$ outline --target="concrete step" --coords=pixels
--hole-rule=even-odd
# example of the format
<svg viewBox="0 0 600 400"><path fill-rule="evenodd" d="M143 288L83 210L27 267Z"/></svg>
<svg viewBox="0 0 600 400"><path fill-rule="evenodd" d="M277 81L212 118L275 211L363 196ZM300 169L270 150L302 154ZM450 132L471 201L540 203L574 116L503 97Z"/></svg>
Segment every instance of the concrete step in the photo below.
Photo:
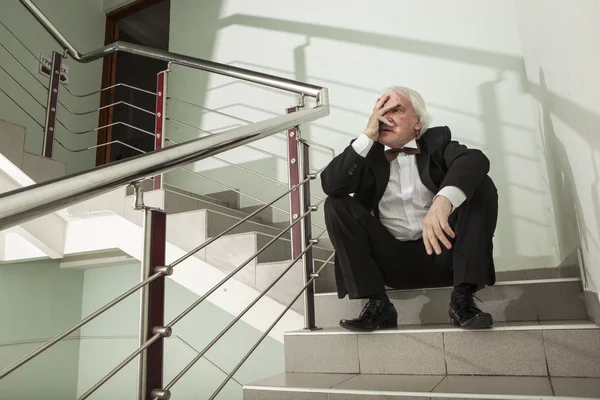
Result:
<svg viewBox="0 0 600 400"><path fill-rule="evenodd" d="M0 153L2 154L18 168L22 169L23 163L24 144L26 132L25 128L10 122L0 120Z"/></svg>
<svg viewBox="0 0 600 400"><path fill-rule="evenodd" d="M273 224L273 211L272 207L267 207L256 215L250 219L252 220L268 224ZM262 208L262 205L251 206L243 207L238 210L246 214L250 214Z"/></svg>
<svg viewBox="0 0 600 400"><path fill-rule="evenodd" d="M576 320L587 319L587 315L580 280L576 278L551 279L499 282L494 286L484 288L476 294L483 303L476 302L482 310L490 313L497 322L515 321L560 320ZM396 290L388 291L388 295L398 310L400 324L404 325L449 323L448 308L452 287L413 290ZM337 326L340 319L357 317L366 303L366 300L358 300L338 299L337 293L319 293L315 296L316 322L318 326L328 327Z"/></svg>
<svg viewBox="0 0 600 400"><path fill-rule="evenodd" d="M341 328L328 328L317 331L300 331L285 333L285 356L286 372L416 375L479 375L577 377L600 378L600 326L588 321L556 321L552 322L522 322L496 323L495 328L484 330L465 330L445 325L400 326L399 328L365 333L350 332Z"/></svg>
<svg viewBox="0 0 600 400"><path fill-rule="evenodd" d="M528 396L520 399L540 400L551 399L559 396L563 399L572 397L600 399L600 379L596 378L477 376L435 375L424 376L402 375L335 374L303 373L285 373L260 381L245 385L243 389L244 400L350 400L371 399L375 400L416 399L464 398L479 399L513 399L517 396Z"/></svg>
<svg viewBox="0 0 600 400"><path fill-rule="evenodd" d="M237 268L242 264L252 258L267 242L269 238L256 232L246 232L232 235L226 235L207 246L205 250L205 260L209 263L216 266L226 272L230 272ZM249 262L241 271L236 274L235 278L251 286L256 287L256 265L261 262L268 262L272 260L281 260L289 258L290 249L285 242L279 241L269 246L260 254Z"/></svg>
<svg viewBox="0 0 600 400"><path fill-rule="evenodd" d="M66 174L66 164L55 160L26 152L23 152L23 159L22 170L37 183L40 183L65 176Z"/></svg>
<svg viewBox="0 0 600 400"><path fill-rule="evenodd" d="M224 191L216 192L208 194L205 196L214 199L221 203L225 204L228 208L235 209L239 209L240 205L240 195L238 192L231 190L226 190Z"/></svg>

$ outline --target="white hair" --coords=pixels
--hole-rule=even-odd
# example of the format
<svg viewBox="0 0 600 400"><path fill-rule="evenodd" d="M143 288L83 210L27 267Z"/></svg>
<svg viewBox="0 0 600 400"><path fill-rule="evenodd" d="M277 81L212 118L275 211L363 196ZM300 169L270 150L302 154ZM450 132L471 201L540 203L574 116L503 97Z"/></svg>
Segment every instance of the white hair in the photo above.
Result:
<svg viewBox="0 0 600 400"><path fill-rule="evenodd" d="M426 108L425 102L422 96L417 92L409 88L398 86L393 86L385 89L383 94L396 94L401 96L407 99L411 102L415 114L419 117L419 121L421 125L421 128L417 134L417 138L421 136L429 127L431 121L431 117Z"/></svg>

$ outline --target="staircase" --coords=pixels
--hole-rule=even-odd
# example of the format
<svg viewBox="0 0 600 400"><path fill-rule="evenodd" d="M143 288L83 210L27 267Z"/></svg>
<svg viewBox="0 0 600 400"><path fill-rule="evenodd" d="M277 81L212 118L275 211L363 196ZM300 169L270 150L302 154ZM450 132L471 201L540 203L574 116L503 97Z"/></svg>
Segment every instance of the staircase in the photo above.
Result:
<svg viewBox="0 0 600 400"><path fill-rule="evenodd" d="M230 190L199 195L165 183L163 190L152 190L153 182L147 179L141 186L146 191L147 203L167 211L167 240L186 252L190 251L206 241L218 235L241 219L257 210L259 206L241 207L240 193ZM197 258L228 273L250 258L276 236L288 222L275 222L268 209L243 223L196 254ZM111 248L81 253L65 253L64 232L60 240L55 240L52 250L42 244L50 238L35 239L28 231L39 229L37 220L24 224L28 229L21 229L17 232L41 251L27 247L22 255L6 257L0 250L0 260L5 262L44 257L61 258L61 265L68 268L111 267L117 261L131 259L131 255ZM41 182L65 175L65 165L55 160L24 152L25 128L0 119L0 153L31 178L28 184ZM264 290L291 262L289 232L286 232L233 278L258 291ZM68 208L64 214L67 219L87 218L95 213L110 211L138 225L142 225L141 212L132 210L133 190L128 187ZM302 286L302 265L299 261L286 276L268 293L269 297L285 305ZM332 255L331 243L324 241L313 250L314 263L317 268ZM330 289L333 282L333 268L331 263L324 273L332 279L320 281L318 287L323 290ZM54 232L51 236L57 239L56 231L66 230L64 220L61 226L55 227L44 225L46 230ZM292 306L295 312L304 313L301 298ZM0 235L0 248L8 247L9 243ZM25 164L24 160L34 160Z"/></svg>
<svg viewBox="0 0 600 400"><path fill-rule="evenodd" d="M325 400L330 399L394 399L451 398L502 399L566 397L600 398L600 327L587 319L577 267L500 273L496 286L486 288L476 294L483 302L482 308L494 316L495 328L479 331L469 331L451 327L447 313L451 288L392 291L388 292L399 313L399 328L363 333L351 332L336 326L340 318L357 316L365 301L338 300L336 293L319 293L316 298L317 323L321 330L288 332L285 336L285 357L286 373L244 386L244 400L289 399Z"/></svg>
<svg viewBox="0 0 600 400"><path fill-rule="evenodd" d="M263 252L253 257L289 224L275 219L269 208L222 236L223 231L260 208L257 204L241 207L240 192L229 189L215 193L197 193L163 183L160 190L152 190L149 180L144 206L163 209L168 215L166 241L162 230L164 214L146 207L145 214L160 221L143 232L141 212L132 210L133 195L126 186L55 213L50 204L73 204L87 194L77 192L87 184L71 178L57 186L64 202L53 203L50 195L35 197L30 190L14 194L14 203L4 202L5 214L13 217L21 204L29 204L29 212L44 212L43 216L0 233L0 261L6 261L8 234L17 233L46 256L63 260L62 266L76 268L92 263L97 269L128 257L142 259L142 251L149 255L140 287L157 296L142 296L141 310L149 318L140 318L142 344L128 357L129 361L146 351L140 366L138 398L170 398L169 389L195 365L193 360L169 383L161 381L164 374L162 339L170 335L170 325L165 328L163 288L166 275L203 298L173 320L181 320L210 293L217 293L210 301L237 317L198 356L217 342L238 319L265 333L241 359L209 399L214 399L268 334L285 343L285 373L244 386L245 399L420 399L424 398L485 399L600 399L600 327L591 320L584 303L579 267L501 273L496 284L477 293L496 322L491 330L467 331L450 326L447 311L451 288L389 291L399 313L399 328L366 333L350 332L337 327L338 319L357 316L365 301L337 300L332 264L329 260L334 251L326 240L315 246L310 230L299 225L302 235L295 253L312 248L314 268L326 267L318 274L308 274L300 260L267 294L260 305L245 314L279 275L292 263L289 234L283 234ZM290 192L290 213L298 222L316 209L310 199L310 171L308 147L320 145L302 138L297 127L329 114L328 92L325 88L133 44L121 42L85 54L79 53L30 0L20 0L74 60L88 62L121 51L169 61L169 68L157 76L155 123L155 150L166 148L166 122L192 128L194 139L208 132L173 117L166 100L182 102L198 110L218 112L177 98L178 91L168 92L166 83L172 64L192 70L206 71L301 95L300 106L285 109L298 114L275 117L225 132L226 138L209 139L205 148L196 141L160 154L148 154L132 172L110 167L95 175L105 191L137 180L229 148L240 141L252 141L285 129L289 157L265 152L287 162L290 186L302 180L303 184ZM24 179L0 179L6 191L66 175L66 165L23 151L25 131L20 127L0 120L0 160ZM306 313L300 297L289 311L284 307L305 291L304 281L317 278L315 288L316 329L282 332L302 326L300 314ZM59 78L52 74L48 88L47 110L46 133L53 131L57 117ZM306 326L313 327L310 289L307 293ZM226 275L243 264L247 267L224 285ZM79 398L84 400L106 382L104 378ZM219 238L194 255L188 253L207 240ZM61 54L54 53L56 73L60 74ZM127 363L122 363L107 375L115 374ZM18 107L31 116L17 101L11 98ZM305 97L315 107L305 107ZM92 147L65 151L89 151ZM43 139L56 140L50 133Z"/></svg>
<svg viewBox="0 0 600 400"><path fill-rule="evenodd" d="M316 285L316 320L320 330L287 332L284 337L286 373L244 386L244 399L342 399L483 398L488 399L566 397L600 398L600 327L588 319L583 299L579 269L575 266L552 269L498 272L498 284L478 292L484 309L494 315L494 329L482 331L466 331L449 326L447 309L451 288L392 291L388 293L399 312L399 328L368 333L349 332L336 326L339 319L358 315L366 301L337 299L332 264L322 271ZM256 210L258 206L240 207L240 193L228 191L200 195L165 184L164 190L153 191L168 213L168 240L188 252ZM281 222L274 222L270 212L262 212L202 250L196 256L228 273L249 258L281 231ZM50 179L64 174L64 164L23 152L24 128L0 120L2 153L32 177ZM237 280L260 291L266 288L291 262L289 236L285 234L236 276ZM270 297L284 304L289 302L302 287L302 268L299 262L269 293ZM76 217L100 210L120 207L125 217L139 224L139 214L128 212L128 205L133 203L131 191L127 189L117 207L104 200L68 208L68 215ZM314 252L316 269L332 254L331 244L324 240ZM304 313L301 298L292 308L299 313ZM142 184L151 192L151 181Z"/></svg>

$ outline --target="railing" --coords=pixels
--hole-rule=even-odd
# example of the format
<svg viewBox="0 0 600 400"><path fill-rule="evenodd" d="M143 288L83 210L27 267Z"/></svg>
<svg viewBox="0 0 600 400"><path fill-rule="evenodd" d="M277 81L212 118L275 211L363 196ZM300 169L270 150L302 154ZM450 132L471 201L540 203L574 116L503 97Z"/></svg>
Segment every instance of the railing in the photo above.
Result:
<svg viewBox="0 0 600 400"><path fill-rule="evenodd" d="M49 93L46 105L29 92L46 114L44 124L38 121L12 97L11 99L44 130L44 155L51 156L54 141L69 151L80 152L112 144L129 146L141 154L130 159L108 164L96 169L24 188L0 195L0 231L15 226L125 185L133 185L135 197L134 209L144 212L144 245L142 259L142 281L116 298L1 371L0 380L10 374L130 296L140 291L141 301L139 347L81 396L79 400L88 398L130 362L138 358L137 399L169 399L172 387L239 321L300 261L303 269L303 286L209 398L214 399L300 296L304 295L305 329L316 329L314 309L314 282L333 257L333 252L318 268L314 269L312 253L326 228L310 221L324 199L310 193L310 182L317 178L323 168L310 167L309 150L312 145L335 155L333 149L302 138L299 125L324 117L329 113L327 90L320 87L239 68L123 42L117 42L87 54L80 54L30 0L20 0L66 51L63 55L54 52L52 71L48 86L30 73ZM188 173L246 196L261 204L259 208L243 217L220 234L207 240L175 261L167 263L165 259L166 235L166 212L145 205L140 182L153 178L155 189L169 190L162 180L161 174L181 167ZM280 275L249 304L167 384L163 384L163 339L170 336L176 324L272 245L290 233L291 259ZM243 224L252 223L252 219L268 208L273 208L289 215L289 225L271 236L271 240L237 267L186 309L168 323L164 321L164 292L165 278L173 273L174 268ZM66 107L58 97L59 90L64 89L74 97L88 97L120 86L132 90L143 90L123 83L85 94L78 94L61 84L58 73L63 56L68 54L79 62L89 62L115 52L127 52L168 62L170 67L158 74L156 92L143 91L156 97L156 109L147 110L130 103L118 101L89 111L77 112ZM256 123L169 95L167 82L171 63L247 81L301 95L299 106L286 109L287 114ZM154 133L132 125L128 126L154 137L154 151L146 152L117 139L105 144L79 149L69 149L53 135L56 125L60 125L72 134L80 135L126 123L117 121L85 131L71 130L57 115L58 105L77 117L97 112L119 105L126 106L153 116L155 120ZM275 185L288 188L270 202L251 196L184 166L210 157ZM286 162L288 167L288 182L283 182L226 160L216 155L241 146L245 146ZM169 117L167 102L175 102L235 119L245 125L220 133L203 131L185 122ZM248 143L283 132L288 146L288 157L265 151ZM192 129L205 136L181 143L165 138L168 124L175 124ZM304 97L316 99L315 108L305 108ZM275 206L289 196L289 210ZM313 226L322 230L315 238L312 234ZM21 45L27 46L15 36Z"/></svg>

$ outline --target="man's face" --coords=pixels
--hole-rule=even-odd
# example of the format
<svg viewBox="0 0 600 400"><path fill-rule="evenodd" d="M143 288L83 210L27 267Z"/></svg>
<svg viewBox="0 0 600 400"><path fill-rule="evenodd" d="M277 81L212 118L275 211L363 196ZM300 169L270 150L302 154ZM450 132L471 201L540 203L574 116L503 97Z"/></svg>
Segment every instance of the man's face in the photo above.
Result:
<svg viewBox="0 0 600 400"><path fill-rule="evenodd" d="M379 142L393 148L400 148L409 142L416 138L417 133L421 127L418 117L414 111L410 100L393 92L385 105L395 103L399 106L387 112L384 116L392 125L391 127L380 122L380 131Z"/></svg>

